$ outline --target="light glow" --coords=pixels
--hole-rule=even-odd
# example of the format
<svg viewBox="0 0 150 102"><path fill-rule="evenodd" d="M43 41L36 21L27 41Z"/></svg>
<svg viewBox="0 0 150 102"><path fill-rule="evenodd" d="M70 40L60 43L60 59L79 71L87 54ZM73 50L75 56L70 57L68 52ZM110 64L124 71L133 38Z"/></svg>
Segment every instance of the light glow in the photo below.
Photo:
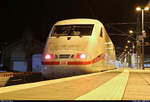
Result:
<svg viewBox="0 0 150 102"><path fill-rule="evenodd" d="M126 42L130 43L130 40L129 40Z"/></svg>
<svg viewBox="0 0 150 102"><path fill-rule="evenodd" d="M137 11L141 11L141 7L137 7L136 10Z"/></svg>
<svg viewBox="0 0 150 102"><path fill-rule="evenodd" d="M80 57L81 59L85 59L86 57L86 55L85 54L81 54Z"/></svg>
<svg viewBox="0 0 150 102"><path fill-rule="evenodd" d="M53 59L53 54L47 54L43 57L47 60Z"/></svg>
<svg viewBox="0 0 150 102"><path fill-rule="evenodd" d="M144 7L146 8L136 7L136 11L142 11L140 10L148 11L149 9L149 7L148 6Z"/></svg>
<svg viewBox="0 0 150 102"><path fill-rule="evenodd" d="M82 53L83 54L77 54L77 58L81 59L85 59L86 58L86 54Z"/></svg>
<svg viewBox="0 0 150 102"><path fill-rule="evenodd" d="M145 7L144 10L147 11L149 10L149 7Z"/></svg>
<svg viewBox="0 0 150 102"><path fill-rule="evenodd" d="M132 34L133 34L133 30L129 30L129 33Z"/></svg>

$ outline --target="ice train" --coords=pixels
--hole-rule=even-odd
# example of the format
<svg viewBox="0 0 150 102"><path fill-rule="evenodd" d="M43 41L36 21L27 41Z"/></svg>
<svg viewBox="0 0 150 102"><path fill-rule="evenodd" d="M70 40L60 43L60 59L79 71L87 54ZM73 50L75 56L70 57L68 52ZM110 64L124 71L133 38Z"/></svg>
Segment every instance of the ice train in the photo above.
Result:
<svg viewBox="0 0 150 102"><path fill-rule="evenodd" d="M55 23L51 30L49 35L43 52L42 65L42 75L46 78L55 78L68 76L72 75L76 75L88 73L97 72L104 70L113 69L115 68L115 62L116 58L115 53L115 49L113 43L107 33L106 30L101 22L95 19L88 19L83 18L81 19L71 19L59 21Z"/></svg>

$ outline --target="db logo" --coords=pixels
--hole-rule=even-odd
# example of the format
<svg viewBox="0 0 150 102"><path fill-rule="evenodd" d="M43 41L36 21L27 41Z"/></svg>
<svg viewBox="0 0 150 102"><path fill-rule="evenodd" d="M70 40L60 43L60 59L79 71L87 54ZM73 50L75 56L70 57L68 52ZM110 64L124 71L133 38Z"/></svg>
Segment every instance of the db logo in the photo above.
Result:
<svg viewBox="0 0 150 102"><path fill-rule="evenodd" d="M68 63L65 61L61 61L62 62L60 63L64 65Z"/></svg>

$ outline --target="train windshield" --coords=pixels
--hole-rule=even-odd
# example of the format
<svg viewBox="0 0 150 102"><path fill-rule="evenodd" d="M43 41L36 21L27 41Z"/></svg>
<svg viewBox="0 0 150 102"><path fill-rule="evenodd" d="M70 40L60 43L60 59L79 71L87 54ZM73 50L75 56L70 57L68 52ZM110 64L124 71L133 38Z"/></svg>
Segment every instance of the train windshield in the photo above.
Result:
<svg viewBox="0 0 150 102"><path fill-rule="evenodd" d="M89 36L93 33L92 32L94 25L92 24L88 25L90 24L86 25L58 25L54 27L54 30L51 36Z"/></svg>

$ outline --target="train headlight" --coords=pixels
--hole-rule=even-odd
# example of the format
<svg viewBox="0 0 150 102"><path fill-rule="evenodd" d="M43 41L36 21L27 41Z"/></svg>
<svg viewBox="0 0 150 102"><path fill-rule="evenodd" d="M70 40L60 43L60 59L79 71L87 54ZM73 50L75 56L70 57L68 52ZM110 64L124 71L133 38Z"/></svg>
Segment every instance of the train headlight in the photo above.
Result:
<svg viewBox="0 0 150 102"><path fill-rule="evenodd" d="M87 55L86 57L86 54L82 53L78 54L77 53L77 58L82 59L86 59Z"/></svg>
<svg viewBox="0 0 150 102"><path fill-rule="evenodd" d="M45 60L49 60L54 58L54 55L52 54L45 54L44 57Z"/></svg>

